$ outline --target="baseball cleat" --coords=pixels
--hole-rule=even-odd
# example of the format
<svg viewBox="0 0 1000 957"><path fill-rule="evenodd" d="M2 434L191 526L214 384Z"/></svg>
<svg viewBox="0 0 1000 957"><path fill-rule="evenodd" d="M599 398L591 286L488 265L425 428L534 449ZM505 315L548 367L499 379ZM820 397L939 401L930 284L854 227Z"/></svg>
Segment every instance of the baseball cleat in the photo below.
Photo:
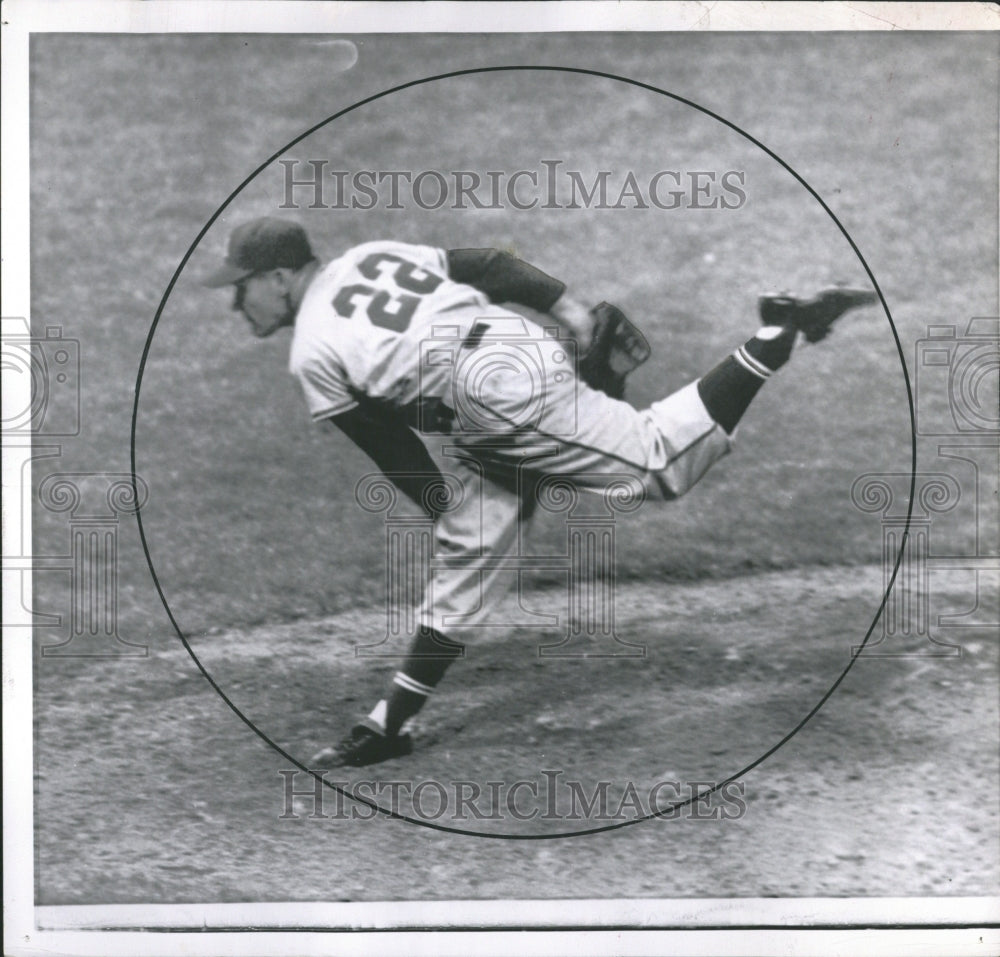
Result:
<svg viewBox="0 0 1000 957"><path fill-rule="evenodd" d="M335 746L321 750L310 759L309 767L313 769L329 769L341 767L359 767L377 763L412 753L412 740L409 734L390 736L380 734L365 725L356 725L347 737Z"/></svg>
<svg viewBox="0 0 1000 957"><path fill-rule="evenodd" d="M765 326L790 327L802 332L808 342L815 343L825 338L829 333L835 321L852 309L877 303L878 299L873 291L837 286L823 289L810 299L801 299L786 295L763 295L759 299L760 316Z"/></svg>

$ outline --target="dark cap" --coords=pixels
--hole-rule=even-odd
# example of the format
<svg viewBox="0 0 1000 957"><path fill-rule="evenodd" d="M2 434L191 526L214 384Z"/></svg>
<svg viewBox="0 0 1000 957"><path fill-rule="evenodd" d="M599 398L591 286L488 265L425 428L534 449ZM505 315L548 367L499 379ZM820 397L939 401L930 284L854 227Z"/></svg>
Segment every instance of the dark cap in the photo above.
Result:
<svg viewBox="0 0 1000 957"><path fill-rule="evenodd" d="M254 274L284 267L297 270L315 258L304 229L296 223L272 217L262 217L236 227L231 233L227 255L224 265L201 281L207 287L220 287L236 283Z"/></svg>

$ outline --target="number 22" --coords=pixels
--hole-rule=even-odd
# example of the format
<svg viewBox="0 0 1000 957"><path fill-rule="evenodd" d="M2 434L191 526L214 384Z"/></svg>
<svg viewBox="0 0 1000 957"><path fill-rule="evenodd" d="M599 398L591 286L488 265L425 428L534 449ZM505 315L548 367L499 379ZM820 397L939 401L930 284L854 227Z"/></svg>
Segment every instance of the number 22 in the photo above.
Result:
<svg viewBox="0 0 1000 957"><path fill-rule="evenodd" d="M364 311L372 325L395 332L403 332L408 326L420 302L421 297L436 290L444 278L421 269L414 264L390 253L372 253L359 264L358 270L363 277L374 280L381 274L383 264L398 263L391 277L399 288L406 291L393 294L385 290L378 290L364 282L341 287L331 303L339 315L345 318L352 318L358 306L354 297L370 297Z"/></svg>

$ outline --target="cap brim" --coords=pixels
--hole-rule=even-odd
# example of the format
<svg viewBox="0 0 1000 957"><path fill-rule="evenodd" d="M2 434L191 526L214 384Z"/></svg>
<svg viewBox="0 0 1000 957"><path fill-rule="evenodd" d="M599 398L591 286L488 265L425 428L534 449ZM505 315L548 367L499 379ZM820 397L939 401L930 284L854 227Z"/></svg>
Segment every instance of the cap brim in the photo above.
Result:
<svg viewBox="0 0 1000 957"><path fill-rule="evenodd" d="M218 288L237 283L241 280L253 275L253 271L226 263L217 270L200 280L201 285L211 288Z"/></svg>

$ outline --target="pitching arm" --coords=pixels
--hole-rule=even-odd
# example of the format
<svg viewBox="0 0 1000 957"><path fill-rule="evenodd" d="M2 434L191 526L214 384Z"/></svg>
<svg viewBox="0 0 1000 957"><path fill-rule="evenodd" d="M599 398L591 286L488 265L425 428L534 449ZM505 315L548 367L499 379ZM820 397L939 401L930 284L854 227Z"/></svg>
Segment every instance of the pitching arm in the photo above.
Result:
<svg viewBox="0 0 1000 957"><path fill-rule="evenodd" d="M430 518L436 518L437 514L430 504L434 497L425 494L429 486L444 482L440 470L429 454L424 444L402 419L370 404L364 404L324 420L325 427L335 426L363 450L399 490L420 507Z"/></svg>

